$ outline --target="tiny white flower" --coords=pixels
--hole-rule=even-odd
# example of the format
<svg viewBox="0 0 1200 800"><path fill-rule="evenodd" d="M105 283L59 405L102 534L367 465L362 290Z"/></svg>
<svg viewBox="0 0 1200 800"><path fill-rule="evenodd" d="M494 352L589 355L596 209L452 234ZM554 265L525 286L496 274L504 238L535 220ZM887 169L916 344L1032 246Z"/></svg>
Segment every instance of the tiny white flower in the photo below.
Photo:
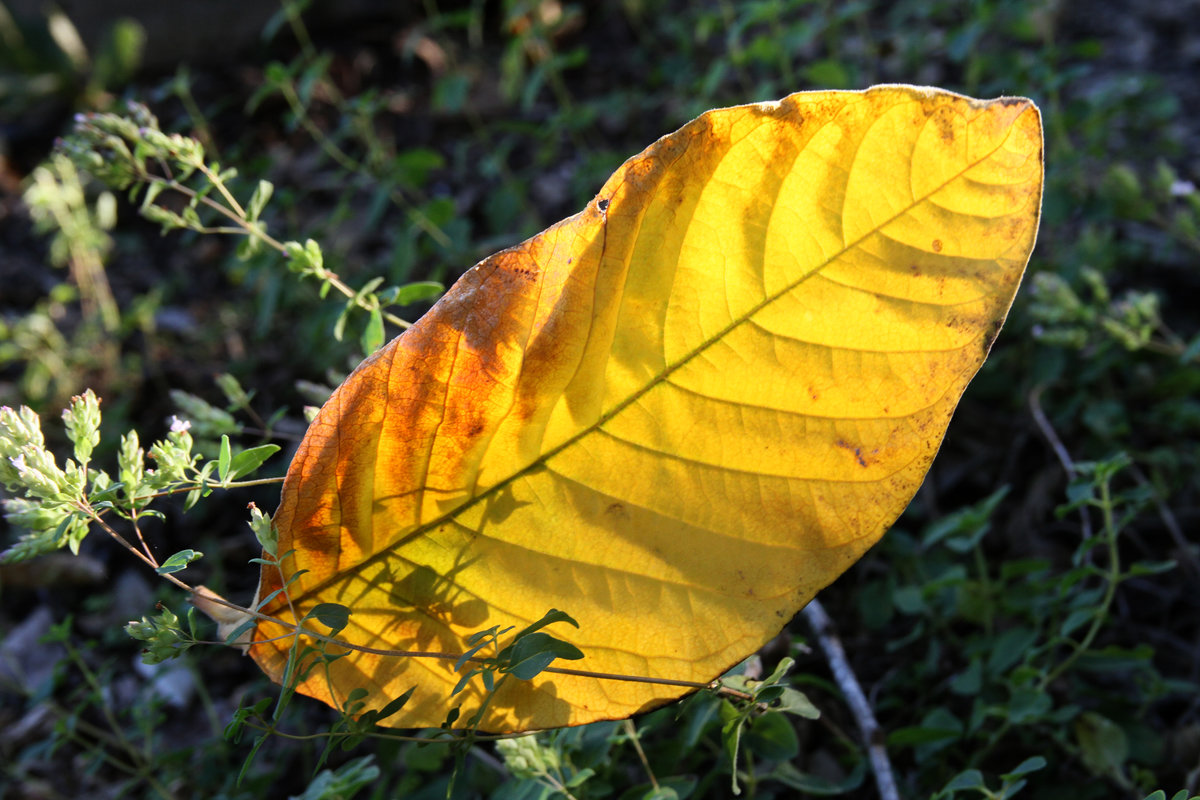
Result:
<svg viewBox="0 0 1200 800"><path fill-rule="evenodd" d="M188 431L191 426L191 422L187 420L182 420L173 415L169 421L171 433L182 433Z"/></svg>

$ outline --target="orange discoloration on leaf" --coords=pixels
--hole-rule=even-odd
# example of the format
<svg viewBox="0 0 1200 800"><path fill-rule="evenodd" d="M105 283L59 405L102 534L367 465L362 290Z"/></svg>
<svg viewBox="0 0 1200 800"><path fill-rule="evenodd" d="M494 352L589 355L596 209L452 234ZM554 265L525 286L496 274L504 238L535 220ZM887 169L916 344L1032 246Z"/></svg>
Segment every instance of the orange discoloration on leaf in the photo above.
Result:
<svg viewBox="0 0 1200 800"><path fill-rule="evenodd" d="M322 409L291 465L276 520L287 575L307 570L262 610L290 623L323 601L354 610L341 639L363 648L461 653L468 635L491 625L523 627L553 607L568 611L581 628L553 631L583 650L582 670L706 682L774 636L790 616L876 542L920 486L962 390L980 366L1011 303L1035 238L1042 180L1040 119L1027 100L978 101L938 91L894 86L859 92L817 92L705 114L622 165L583 212L473 267L419 323L362 364ZM490 706L482 729L512 731L622 717L673 700L684 688L546 673L529 682L509 681ZM368 688L375 708L416 685L414 698L388 725L438 726L456 680L452 659L420 659L355 651L307 677L299 690L339 707L354 688ZM279 680L291 641L279 625L258 626L251 654ZM466 721L482 699L477 685L460 696ZM260 598L281 586L276 572L264 569Z"/></svg>

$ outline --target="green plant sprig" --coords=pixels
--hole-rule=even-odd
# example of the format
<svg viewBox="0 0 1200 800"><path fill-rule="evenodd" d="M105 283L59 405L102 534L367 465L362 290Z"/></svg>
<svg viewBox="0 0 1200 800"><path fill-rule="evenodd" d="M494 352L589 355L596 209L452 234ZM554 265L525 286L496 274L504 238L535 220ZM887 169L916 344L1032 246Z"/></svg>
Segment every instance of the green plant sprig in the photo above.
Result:
<svg viewBox="0 0 1200 800"><path fill-rule="evenodd" d="M734 795L741 794L738 765L743 735L752 727L755 720L762 718L770 710L812 719L820 718L820 712L803 693L787 685L784 679L794 664L793 658L784 657L765 680L753 679L746 675L733 675L723 680L723 685L742 694L741 698L726 697L720 708L721 732L725 751L730 761L731 790ZM755 770L749 767L745 773L751 784L755 779ZM783 717L772 717L774 721Z"/></svg>
<svg viewBox="0 0 1200 800"><path fill-rule="evenodd" d="M384 321L404 330L411 324L387 308L407 305L436 297L444 288L436 282L419 282L379 289L384 279L376 278L356 290L325 266L320 246L314 241L281 241L270 234L261 217L275 189L269 181L260 180L244 206L236 197L229 184L237 177L237 170L207 159L204 146L195 138L163 132L147 107L130 102L125 116L111 113L85 113L77 116L73 134L58 141L57 149L79 168L113 189L128 192L132 201L141 196L140 215L160 225L163 231L188 230L202 234L233 235L244 237L238 249L239 257L248 258L264 245L286 257L289 270L301 276L319 280L321 298L333 287L348 300L334 333L340 340L349 311L356 309L366 312L369 318L362 340L364 352L373 352L384 340ZM182 196L187 203L177 210L159 202L168 192ZM201 218L203 208L229 224L209 224Z"/></svg>
<svg viewBox="0 0 1200 800"><path fill-rule="evenodd" d="M27 531L11 548L0 555L0 563L21 561L68 546L74 553L94 523L147 564L183 588L189 588L172 577L170 562L160 563L142 538L138 525L140 517L163 515L149 506L154 499L187 492L189 506L215 489L231 489L280 481L276 478L236 480L255 471L280 447L267 444L235 452L227 437L222 438L220 457L200 465L201 455L194 453L189 423L175 419L166 438L153 444L148 454L140 445L136 431L130 431L122 438L115 481L108 471L91 467L91 456L100 439L100 401L91 390L73 398L63 415L67 435L74 448L74 459L66 459L62 467L46 446L38 415L29 408L0 407L0 481L14 497L4 500L5 517L16 527ZM104 519L112 513L132 523L141 547L135 546ZM156 468L146 469L147 456L155 462Z"/></svg>
<svg viewBox="0 0 1200 800"><path fill-rule="evenodd" d="M59 720L70 721L54 725L55 735L73 743L117 771L145 783L164 799L178 796L156 774L153 749L149 738L144 733L141 747L125 732L112 703L111 692L106 689L104 676L99 676L71 637L72 618L68 617L61 622L51 625L42 641L62 647L70 666L83 678L71 705L98 710L102 724L81 717L79 707L68 708L47 697L38 698Z"/></svg>
<svg viewBox="0 0 1200 800"><path fill-rule="evenodd" d="M1035 322L1034 337L1047 344L1079 349L1111 341L1130 352L1147 351L1179 359L1185 363L1196 360L1200 355L1200 337L1190 343L1172 331L1161 318L1159 296L1152 292L1129 290L1114 298L1104 276L1095 268L1085 267L1080 272L1090 297L1084 299L1062 275L1050 272L1040 272L1033 276L1034 301L1029 308Z"/></svg>

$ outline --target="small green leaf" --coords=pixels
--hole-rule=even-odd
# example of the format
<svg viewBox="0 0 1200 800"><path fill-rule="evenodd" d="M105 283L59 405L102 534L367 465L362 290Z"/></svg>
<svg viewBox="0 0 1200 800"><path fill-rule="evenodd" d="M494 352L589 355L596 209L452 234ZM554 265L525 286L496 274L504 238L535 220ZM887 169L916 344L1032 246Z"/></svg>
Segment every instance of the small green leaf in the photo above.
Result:
<svg viewBox="0 0 1200 800"><path fill-rule="evenodd" d="M474 635L468 641L472 646L457 659L454 668L456 672L482 649L491 643L491 640L486 638L487 630Z"/></svg>
<svg viewBox="0 0 1200 800"><path fill-rule="evenodd" d="M565 788L575 788L581 785L595 774L595 770L591 768L586 768L581 770L564 783ZM671 789L673 796L677 797L677 794Z"/></svg>
<svg viewBox="0 0 1200 800"><path fill-rule="evenodd" d="M679 800L679 796L674 788L667 786L660 786L656 788L653 788L644 795L641 800Z"/></svg>
<svg viewBox="0 0 1200 800"><path fill-rule="evenodd" d="M157 197L166 188L167 183L159 178L151 181L147 186L146 191L143 197L142 204L143 209L152 204Z"/></svg>
<svg viewBox="0 0 1200 800"><path fill-rule="evenodd" d="M229 479L243 476L253 473L263 463L281 449L278 445L266 444L244 450L233 457L229 466Z"/></svg>
<svg viewBox="0 0 1200 800"><path fill-rule="evenodd" d="M224 642L227 645L231 645L237 641L241 636L256 626L259 621L255 618L251 617L246 620L236 627L230 634L225 637Z"/></svg>
<svg viewBox="0 0 1200 800"><path fill-rule="evenodd" d="M1027 759L1011 771L1000 776L1005 780L1010 780L1043 769L1047 764L1046 758L1039 756L1035 756Z"/></svg>
<svg viewBox="0 0 1200 800"><path fill-rule="evenodd" d="M777 704L771 707L775 710L809 719L819 719L820 711L807 697L804 693L792 688L785 688Z"/></svg>
<svg viewBox="0 0 1200 800"><path fill-rule="evenodd" d="M377 308L370 309L368 323L359 341L365 354L371 354L383 344L384 336L384 326L381 311Z"/></svg>
<svg viewBox="0 0 1200 800"><path fill-rule="evenodd" d="M398 712L409 700L412 696L416 687L414 686L395 699L386 704L383 708L379 709L375 718L378 721L388 718Z"/></svg>
<svg viewBox="0 0 1200 800"><path fill-rule="evenodd" d="M1096 614L1096 608L1080 608L1071 612L1063 622L1060 627L1059 632L1060 636L1067 637L1083 625L1091 620Z"/></svg>
<svg viewBox="0 0 1200 800"><path fill-rule="evenodd" d="M1052 699L1047 692L1030 687L1011 687L1010 700L1006 708L1009 721L1014 724L1028 724L1039 720L1052 710L1053 704Z"/></svg>
<svg viewBox="0 0 1200 800"><path fill-rule="evenodd" d="M799 740L794 728L786 716L778 713L769 713L753 721L746 734L745 743L750 751L763 758L774 761L789 761L799 753Z"/></svg>
<svg viewBox="0 0 1200 800"><path fill-rule="evenodd" d="M359 299L364 299L374 291L377 287L383 283L384 277L376 277L371 279L358 290L355 295L356 300Z"/></svg>
<svg viewBox="0 0 1200 800"><path fill-rule="evenodd" d="M770 676L763 683L767 685L774 685L780 683L794 665L794 659L787 657L783 657L780 661Z"/></svg>
<svg viewBox="0 0 1200 800"><path fill-rule="evenodd" d="M246 408L249 404L253 393L245 390L234 375L227 373L223 373L216 376L215 381L231 405L238 408Z"/></svg>
<svg viewBox="0 0 1200 800"><path fill-rule="evenodd" d="M959 731L950 729L934 728L919 726L908 726L897 729L888 735L887 742L889 746L917 745L957 739L960 735Z"/></svg>
<svg viewBox="0 0 1200 800"><path fill-rule="evenodd" d="M986 787L982 774L979 770L972 769L961 772L949 781L942 789L942 793L972 789L984 790Z"/></svg>
<svg viewBox="0 0 1200 800"><path fill-rule="evenodd" d="M156 568L156 572L163 575L178 572L184 570L191 563L201 558L204 553L190 549L185 549L174 554L164 561L161 566Z"/></svg>
<svg viewBox="0 0 1200 800"><path fill-rule="evenodd" d="M247 217L248 221L257 221L273 193L273 185L268 181L264 180L260 180L247 206Z"/></svg>
<svg viewBox="0 0 1200 800"><path fill-rule="evenodd" d="M1164 560L1166 561L1144 562L1136 562L1130 566L1128 573L1130 577L1138 577L1148 575L1159 574L1171 571L1177 567L1177 562L1173 560Z"/></svg>
<svg viewBox="0 0 1200 800"><path fill-rule="evenodd" d="M966 668L952 677L949 683L949 690L956 694L971 696L978 694L981 688L983 675L982 662L979 658L973 658Z"/></svg>
<svg viewBox="0 0 1200 800"><path fill-rule="evenodd" d="M438 298L445 290L444 285L438 282L425 281L410 283L396 288L395 295L390 299L393 304L404 306Z"/></svg>
<svg viewBox="0 0 1200 800"><path fill-rule="evenodd" d="M499 654L498 658L504 661L507 657L509 665L503 670L523 680L528 680L540 673L556 659L576 660L584 658L584 654L575 646L544 633L537 632L523 636Z"/></svg>
<svg viewBox="0 0 1200 800"><path fill-rule="evenodd" d="M811 795L826 796L843 795L859 787L863 782L866 772L866 759L859 759L849 774L836 782L827 777L803 772L789 762L782 762L764 777Z"/></svg>
<svg viewBox="0 0 1200 800"><path fill-rule="evenodd" d="M730 720L726 721L722 728L723 745L730 761L731 789L733 795L740 795L741 791L738 782L738 759L741 738L745 725L745 717L739 715ZM725 703L722 708L724 712L725 707L732 708L731 704Z"/></svg>
<svg viewBox="0 0 1200 800"><path fill-rule="evenodd" d="M1129 746L1127 737L1123 729L1113 721L1095 712L1086 712L1075 722L1074 729L1084 763L1096 773L1113 776L1121 775L1123 771L1122 767L1129 754Z"/></svg>
<svg viewBox="0 0 1200 800"><path fill-rule="evenodd" d="M351 611L348 607L333 603L318 603L302 618L306 620L312 618L329 628L334 633L340 632L348 623Z"/></svg>
<svg viewBox="0 0 1200 800"><path fill-rule="evenodd" d="M451 692L451 696L456 695L464 689L476 675L480 674L483 670L479 668L473 668L463 675L455 685Z"/></svg>
<svg viewBox="0 0 1200 800"><path fill-rule="evenodd" d="M257 253L260 248L260 241L258 237L253 235L248 235L239 242L236 251L236 256L239 260L246 261L253 257ZM261 228L261 225L255 227Z"/></svg>
<svg viewBox="0 0 1200 800"><path fill-rule="evenodd" d="M344 335L345 329L350 313L357 307L352 299L346 303L335 322L333 329L333 334L336 341L342 341ZM328 284L322 285L322 292L327 291Z"/></svg>
<svg viewBox="0 0 1200 800"><path fill-rule="evenodd" d="M513 628L507 628L502 633L499 629L499 626L492 626L491 628L477 632L468 637L467 641L469 645L475 645L489 637L494 637L506 633Z"/></svg>
<svg viewBox="0 0 1200 800"><path fill-rule="evenodd" d="M996 675L1002 673L1029 655L1038 637L1037 631L1031 628L1017 626L1006 631L996 638L993 644L986 665L987 674Z"/></svg>
<svg viewBox="0 0 1200 800"><path fill-rule="evenodd" d="M231 460L231 447L228 435L222 434L218 464L218 478L221 483L225 483L228 479Z"/></svg>
<svg viewBox="0 0 1200 800"><path fill-rule="evenodd" d="M306 240L304 247L305 253L309 261L314 268L323 268L323 255L319 243L310 238Z"/></svg>
<svg viewBox="0 0 1200 800"><path fill-rule="evenodd" d="M549 625L559 622L565 622L579 629L579 623L565 612L552 608L540 619L523 629L515 635L514 639L519 639L538 630Z"/></svg>

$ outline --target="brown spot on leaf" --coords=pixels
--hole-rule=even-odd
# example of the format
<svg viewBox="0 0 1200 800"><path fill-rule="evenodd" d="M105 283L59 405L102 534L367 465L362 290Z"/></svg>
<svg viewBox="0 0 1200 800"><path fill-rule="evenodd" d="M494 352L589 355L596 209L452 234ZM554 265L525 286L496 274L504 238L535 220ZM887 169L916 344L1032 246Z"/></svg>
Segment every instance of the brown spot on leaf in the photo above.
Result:
<svg viewBox="0 0 1200 800"><path fill-rule="evenodd" d="M932 250L936 253L940 253L943 248L943 242L939 239L933 239L931 244Z"/></svg>
<svg viewBox="0 0 1200 800"><path fill-rule="evenodd" d="M948 144L953 142L956 136L955 127L953 123L953 118L948 114L935 114L931 120L936 127L938 134L942 141Z"/></svg>

